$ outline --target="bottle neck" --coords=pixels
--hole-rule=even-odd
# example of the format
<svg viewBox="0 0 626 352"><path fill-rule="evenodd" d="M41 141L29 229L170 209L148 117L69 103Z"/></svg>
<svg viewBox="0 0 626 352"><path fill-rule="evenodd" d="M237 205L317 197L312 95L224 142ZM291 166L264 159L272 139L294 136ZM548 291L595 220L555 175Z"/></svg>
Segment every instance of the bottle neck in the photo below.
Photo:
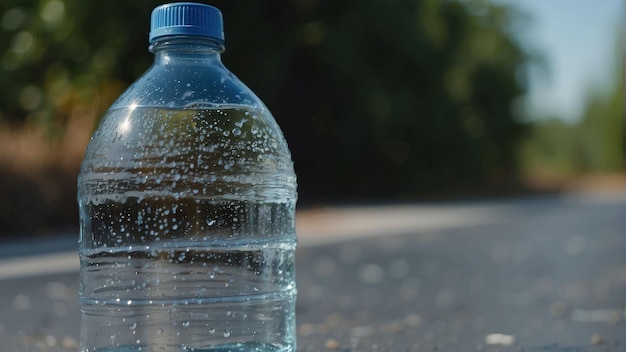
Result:
<svg viewBox="0 0 626 352"><path fill-rule="evenodd" d="M224 43L211 38L194 36L172 36L170 37L164 37L156 41L149 46L149 51L155 54L155 64L171 64L179 62L217 61L221 62L221 53L225 50Z"/></svg>

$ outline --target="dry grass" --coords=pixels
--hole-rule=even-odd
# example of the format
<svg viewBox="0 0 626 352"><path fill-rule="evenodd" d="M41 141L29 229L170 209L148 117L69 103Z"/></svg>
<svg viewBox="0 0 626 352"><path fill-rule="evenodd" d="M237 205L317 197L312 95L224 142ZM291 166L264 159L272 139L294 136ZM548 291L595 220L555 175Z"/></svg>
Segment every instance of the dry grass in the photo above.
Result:
<svg viewBox="0 0 626 352"><path fill-rule="evenodd" d="M78 223L76 201L76 176L95 121L96 112L84 111L73 111L70 115L62 135L55 138L49 137L43 128L28 124L13 126L5 124L0 126L0 200L0 236L7 236L25 233L43 233L63 227L76 227Z"/></svg>
<svg viewBox="0 0 626 352"><path fill-rule="evenodd" d="M539 192L547 192L572 193L574 192L608 194L623 194L626 190L626 173L622 172L608 173L567 174L552 174L536 170L526 172L522 177L522 182L529 190Z"/></svg>

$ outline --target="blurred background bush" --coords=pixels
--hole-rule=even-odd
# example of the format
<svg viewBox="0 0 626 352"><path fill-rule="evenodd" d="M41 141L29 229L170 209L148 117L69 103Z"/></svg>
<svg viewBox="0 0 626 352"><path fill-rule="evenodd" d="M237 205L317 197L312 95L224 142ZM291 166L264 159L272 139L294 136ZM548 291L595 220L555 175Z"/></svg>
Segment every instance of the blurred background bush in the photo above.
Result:
<svg viewBox="0 0 626 352"><path fill-rule="evenodd" d="M613 38L598 38L616 43L610 83L591 88L580 117L572 120L561 116L535 116L525 108L530 67L549 69L540 50L527 42L522 34L533 24L533 18L510 2L429 0L345 1L298 0L236 1L217 0L210 2L224 12L227 41L224 63L264 100L283 129L291 148L299 180L300 204L416 199L555 191L585 175L612 175L620 173L624 164L623 83L622 27L615 27ZM86 144L99 119L114 99L152 63L152 55L146 52L150 10L165 1L2 0L0 7L0 83L4 90L0 102L0 236L28 233L44 233L77 226L75 182Z"/></svg>

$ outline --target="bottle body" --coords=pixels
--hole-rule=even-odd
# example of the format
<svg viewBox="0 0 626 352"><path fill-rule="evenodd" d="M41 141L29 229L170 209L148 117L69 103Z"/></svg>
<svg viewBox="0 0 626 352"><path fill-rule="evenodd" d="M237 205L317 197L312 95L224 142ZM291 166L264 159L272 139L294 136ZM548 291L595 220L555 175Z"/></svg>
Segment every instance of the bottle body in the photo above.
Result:
<svg viewBox="0 0 626 352"><path fill-rule="evenodd" d="M296 186L290 154L281 132L271 115L258 98L222 66L216 52L198 52L197 47L184 42L171 44L177 50L158 52L155 65L123 94L103 118L88 147L79 178L78 195L81 224L80 252L81 262L81 303L82 313L81 350L88 351L295 351L295 281L294 254L296 239L294 222Z"/></svg>

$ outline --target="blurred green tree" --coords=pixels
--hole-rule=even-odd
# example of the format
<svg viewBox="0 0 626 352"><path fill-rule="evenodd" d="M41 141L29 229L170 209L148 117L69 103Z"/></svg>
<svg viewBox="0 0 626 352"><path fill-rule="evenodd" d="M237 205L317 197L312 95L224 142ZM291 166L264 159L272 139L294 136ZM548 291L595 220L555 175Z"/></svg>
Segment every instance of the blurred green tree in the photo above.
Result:
<svg viewBox="0 0 626 352"><path fill-rule="evenodd" d="M78 110L86 110L101 114L125 86L145 70L150 62L150 57L146 55L148 16L150 10L157 2L112 1L106 3L71 0L4 0L0 5L0 42L5 49L0 55L0 84L7 88L0 98L0 118L6 121L25 121L43 126L50 132L62 130L70 115Z"/></svg>
<svg viewBox="0 0 626 352"><path fill-rule="evenodd" d="M623 61L620 60L616 69L615 79L605 92L596 92L592 93L587 103L583 118L578 127L579 140L581 153L578 160L580 170L586 172L619 172L623 170L625 159L624 140L625 136L624 121L624 72ZM617 56L623 58L622 54ZM618 48L624 47L620 45Z"/></svg>
<svg viewBox="0 0 626 352"><path fill-rule="evenodd" d="M482 1L401 0L337 2L309 0L251 2L247 7L231 1L220 2L227 16L228 49L225 56L230 67L258 92L279 120L290 143L299 177L300 191L304 199L344 196L403 196L471 188L500 186L514 179L517 165L515 147L524 130L514 115L511 104L524 92L523 65L530 57L516 40L512 29L524 17L512 9Z"/></svg>
<svg viewBox="0 0 626 352"><path fill-rule="evenodd" d="M525 173L549 179L553 182L563 182L580 175L598 173L603 174L618 173L624 170L625 154L624 97L623 27L617 30L615 53L615 61L612 68L613 79L601 85L589 87L586 104L580 120L565 122L557 117L547 118L537 121L529 128L529 134L521 150L521 160Z"/></svg>

